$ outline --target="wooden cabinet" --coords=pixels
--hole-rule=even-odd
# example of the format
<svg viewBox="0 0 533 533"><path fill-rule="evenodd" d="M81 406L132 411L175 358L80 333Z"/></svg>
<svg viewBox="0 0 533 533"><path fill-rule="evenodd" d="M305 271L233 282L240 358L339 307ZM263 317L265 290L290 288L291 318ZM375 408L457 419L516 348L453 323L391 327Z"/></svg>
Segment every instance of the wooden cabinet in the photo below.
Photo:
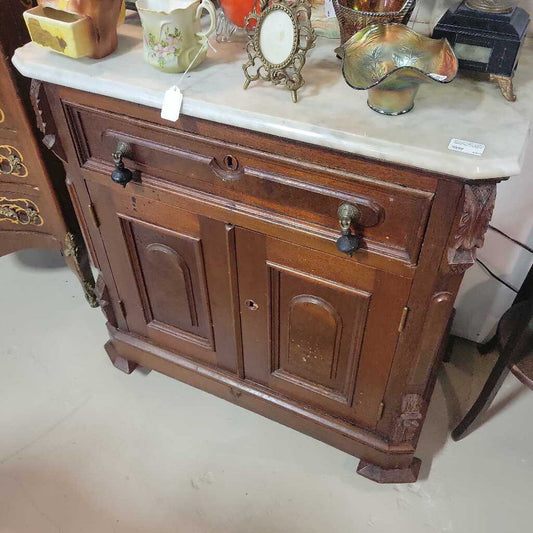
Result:
<svg viewBox="0 0 533 533"><path fill-rule="evenodd" d="M70 190L93 262L102 274L96 286L111 338L105 348L115 365L128 373L138 365L147 366L298 429L361 458L359 473L382 483L415 481L420 463L413 456L435 380L439 352L463 272L470 266L488 223L494 199L495 181L477 185L417 171L183 116L175 127L161 120L156 110L47 84L46 92L65 151ZM340 233L337 210L343 202L356 207L359 216L350 229L360 237L361 247L351 258L335 249ZM123 188L111 181L112 157L118 141L129 144L123 162L133 173L133 180Z"/></svg>
<svg viewBox="0 0 533 533"><path fill-rule="evenodd" d="M0 24L0 256L29 247L60 249L68 264L80 280L88 300L93 306L97 305L93 290L94 283L90 269L84 244L65 184L65 174L61 164L36 138L41 135L33 126L33 112L30 100L30 89L40 119L39 124L48 146L61 155L61 149L53 132L47 131L45 122L51 118L47 108L43 119L39 83L35 82L30 86L30 81L19 75L11 65L11 56L16 48L29 41L22 13L33 4L31 0L6 0L2 5L2 14Z"/></svg>

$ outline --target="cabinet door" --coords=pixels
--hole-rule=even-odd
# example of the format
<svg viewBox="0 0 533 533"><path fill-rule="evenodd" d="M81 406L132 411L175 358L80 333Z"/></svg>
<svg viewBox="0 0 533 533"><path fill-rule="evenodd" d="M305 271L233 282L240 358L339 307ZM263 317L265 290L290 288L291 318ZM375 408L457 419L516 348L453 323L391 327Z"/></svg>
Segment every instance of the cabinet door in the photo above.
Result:
<svg viewBox="0 0 533 533"><path fill-rule="evenodd" d="M180 209L136 195L131 195L94 184L89 184L90 194L100 226L100 231L124 311L129 331L152 340L155 344L237 373L238 320L237 301L233 302L233 289L231 285L233 228Z"/></svg>
<svg viewBox="0 0 533 533"><path fill-rule="evenodd" d="M380 416L382 401L398 337L398 330L410 285L410 280L306 248L239 228L236 235L245 377L295 399L366 427L374 428Z"/></svg>

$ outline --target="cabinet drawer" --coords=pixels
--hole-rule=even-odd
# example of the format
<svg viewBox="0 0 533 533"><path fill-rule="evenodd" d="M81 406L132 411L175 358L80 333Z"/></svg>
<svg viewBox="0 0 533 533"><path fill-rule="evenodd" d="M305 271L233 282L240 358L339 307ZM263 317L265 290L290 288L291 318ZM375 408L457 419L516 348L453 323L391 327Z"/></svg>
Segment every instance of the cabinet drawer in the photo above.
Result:
<svg viewBox="0 0 533 533"><path fill-rule="evenodd" d="M248 208L258 214L279 214L289 218L297 226L303 227L328 240L334 241L339 235L337 209L343 203L353 204L359 209L360 217L354 229L362 236L362 248L411 264L417 261L433 196L430 192L421 191L327 168L323 166L204 137L190 132L154 124L75 104L65 104L73 135L79 164L84 169L110 174L112 167L111 153L115 150L119 140L127 142L132 149L125 161L126 166L136 172L134 179L148 186L172 182L222 198L229 206Z"/></svg>

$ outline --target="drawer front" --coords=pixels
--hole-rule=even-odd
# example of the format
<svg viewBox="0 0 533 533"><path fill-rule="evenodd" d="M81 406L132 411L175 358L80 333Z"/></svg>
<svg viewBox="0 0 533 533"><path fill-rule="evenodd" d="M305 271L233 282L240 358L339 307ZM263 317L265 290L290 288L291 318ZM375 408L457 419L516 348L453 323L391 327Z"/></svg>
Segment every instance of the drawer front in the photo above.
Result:
<svg viewBox="0 0 533 533"><path fill-rule="evenodd" d="M327 168L203 137L192 133L160 126L79 105L65 104L73 134L80 167L109 175L112 169L111 153L115 150L119 140L127 142L132 150L124 162L128 168L135 171L135 180L149 186L172 182L228 200L235 205L289 217L296 226L304 226L323 238L333 241L339 236L338 208L343 202L355 205L361 214L354 228L361 235L361 247L372 253L378 253L413 265L417 260L433 196L431 193L385 183L355 175L338 174Z"/></svg>

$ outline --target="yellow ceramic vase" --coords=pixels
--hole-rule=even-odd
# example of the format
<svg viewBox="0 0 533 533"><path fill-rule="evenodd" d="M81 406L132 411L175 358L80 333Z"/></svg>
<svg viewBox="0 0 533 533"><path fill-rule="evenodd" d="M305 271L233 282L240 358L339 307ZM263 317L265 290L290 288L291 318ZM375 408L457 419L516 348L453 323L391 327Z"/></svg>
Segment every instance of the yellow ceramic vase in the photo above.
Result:
<svg viewBox="0 0 533 533"><path fill-rule="evenodd" d="M32 41L38 44L70 57L77 58L88 56L95 58L101 58L113 52L117 45L117 25L124 21L125 13L125 4L122 0L57 0L39 0L39 6L25 12L24 16Z"/></svg>

